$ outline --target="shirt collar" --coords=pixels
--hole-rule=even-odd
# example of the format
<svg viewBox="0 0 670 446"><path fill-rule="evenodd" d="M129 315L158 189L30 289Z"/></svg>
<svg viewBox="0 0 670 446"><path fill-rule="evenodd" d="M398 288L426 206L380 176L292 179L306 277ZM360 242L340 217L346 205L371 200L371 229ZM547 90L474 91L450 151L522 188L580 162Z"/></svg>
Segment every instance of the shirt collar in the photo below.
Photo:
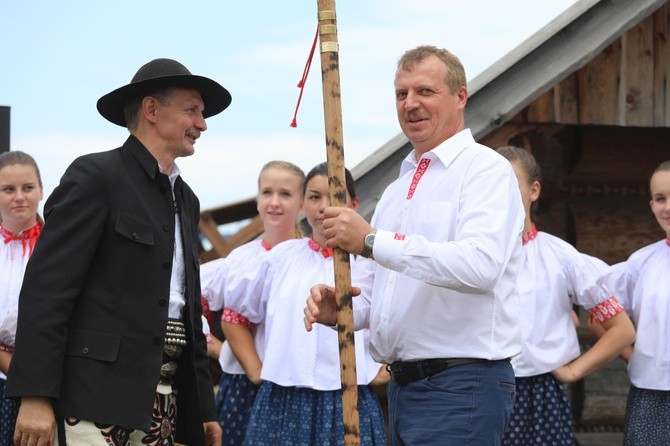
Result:
<svg viewBox="0 0 670 446"><path fill-rule="evenodd" d="M308 244L311 249L316 252L321 252L324 258L328 258L333 256L333 252L332 248L327 247L323 247L323 248L312 238L314 237L310 237L308 240Z"/></svg>
<svg viewBox="0 0 670 446"><path fill-rule="evenodd" d="M176 163L173 163L173 166L172 171L168 177L172 187L174 188L175 184L175 183L181 172Z"/></svg>
<svg viewBox="0 0 670 446"><path fill-rule="evenodd" d="M0 225L0 235L3 239L4 244L8 244L13 241L16 240L21 242L23 255L26 256L26 254L31 255L42 228L42 223L38 221L35 225L17 234L14 233L5 228L4 226ZM30 248L27 251L26 248Z"/></svg>
<svg viewBox="0 0 670 446"><path fill-rule="evenodd" d="M131 134L123 145L123 148L129 151L140 164L150 178L155 179L159 171L157 160L151 154L141 142L141 141Z"/></svg>
<svg viewBox="0 0 670 446"><path fill-rule="evenodd" d="M433 159L438 158L444 166L448 166L463 150L475 142L470 129L466 128L457 133L433 149L425 153L422 157ZM416 159L416 151L413 149L402 162L400 172L401 176L409 171L413 171L419 163Z"/></svg>
<svg viewBox="0 0 670 446"><path fill-rule="evenodd" d="M130 152L143 168L149 177L155 179L157 175L160 171L158 163L154 157L143 144L141 141L131 134L123 145L124 148L130 151ZM168 177L172 187L174 188L175 183L181 172L176 163L173 163L173 167L172 171Z"/></svg>
<svg viewBox="0 0 670 446"><path fill-rule="evenodd" d="M522 235L522 245L524 246L528 243L536 238L538 234L535 224L532 224L531 229L527 232Z"/></svg>

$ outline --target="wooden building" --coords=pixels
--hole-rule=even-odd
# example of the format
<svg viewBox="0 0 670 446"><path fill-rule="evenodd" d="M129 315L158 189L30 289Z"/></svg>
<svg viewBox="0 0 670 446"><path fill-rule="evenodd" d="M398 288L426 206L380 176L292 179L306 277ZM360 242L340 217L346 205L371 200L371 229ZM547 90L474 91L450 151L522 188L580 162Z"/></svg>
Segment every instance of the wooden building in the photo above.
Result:
<svg viewBox="0 0 670 446"><path fill-rule="evenodd" d="M622 261L636 249L664 237L649 208L648 180L653 168L670 157L670 0L581 0L545 27L470 82L466 122L477 140L491 147L511 144L525 147L536 156L543 170L543 189L537 226L570 242L580 250L611 263ZM624 363L614 363L573 388L573 402L578 427L592 425L621 426L628 384ZM407 139L400 133L352 170L360 193L362 213L369 218L383 190L398 174L400 162L411 149ZM216 230L217 225L234 217L253 218L256 205L251 200L230 206L203 212L201 229L214 247L203 255L203 261L226 254L233 247L259 235L263 228L257 218L230 239L223 239ZM586 349L592 340L582 329L582 339Z"/></svg>

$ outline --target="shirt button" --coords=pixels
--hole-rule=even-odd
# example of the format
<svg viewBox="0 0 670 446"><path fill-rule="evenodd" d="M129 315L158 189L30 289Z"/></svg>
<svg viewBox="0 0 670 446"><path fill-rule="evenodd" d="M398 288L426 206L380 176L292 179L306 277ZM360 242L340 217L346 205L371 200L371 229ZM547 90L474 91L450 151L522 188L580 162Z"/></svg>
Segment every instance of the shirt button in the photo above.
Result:
<svg viewBox="0 0 670 446"><path fill-rule="evenodd" d="M87 355L89 353L89 349L88 347L84 347L82 350L82 354Z"/></svg>
<svg viewBox="0 0 670 446"><path fill-rule="evenodd" d="M168 232L170 229L169 225L167 224L163 224L163 230L166 232Z"/></svg>
<svg viewBox="0 0 670 446"><path fill-rule="evenodd" d="M159 306L164 307L167 305L167 299L165 298L160 298L158 304L159 302Z"/></svg>
<svg viewBox="0 0 670 446"><path fill-rule="evenodd" d="M160 345L162 342L162 336L158 335L157 335L153 337L153 343L156 345Z"/></svg>

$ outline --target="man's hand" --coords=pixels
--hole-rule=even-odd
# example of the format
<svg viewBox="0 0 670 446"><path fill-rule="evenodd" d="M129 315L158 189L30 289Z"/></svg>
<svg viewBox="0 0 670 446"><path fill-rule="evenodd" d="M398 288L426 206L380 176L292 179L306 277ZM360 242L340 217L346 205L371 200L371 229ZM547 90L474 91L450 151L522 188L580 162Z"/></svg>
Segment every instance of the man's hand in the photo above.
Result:
<svg viewBox="0 0 670 446"><path fill-rule="evenodd" d="M324 284L314 285L310 290L310 294L306 302L306 306L304 310L304 324L307 331L311 331L314 323L320 323L325 325L334 326L337 322L337 307L335 289ZM352 296L358 296L361 291L359 287L352 287Z"/></svg>
<svg viewBox="0 0 670 446"><path fill-rule="evenodd" d="M203 423L205 436L205 442L206 446L220 446L222 442L222 431L220 426L217 421L210 421Z"/></svg>
<svg viewBox="0 0 670 446"><path fill-rule="evenodd" d="M25 445L36 446L50 446L54 443L56 430L53 408L49 399L45 397L22 397L13 438L15 446L21 446Z"/></svg>
<svg viewBox="0 0 670 446"><path fill-rule="evenodd" d="M326 245L333 248L337 247L353 254L360 254L363 249L365 236L374 230L365 219L353 209L344 207L331 207L324 209L324 218L323 223L324 233L327 238Z"/></svg>

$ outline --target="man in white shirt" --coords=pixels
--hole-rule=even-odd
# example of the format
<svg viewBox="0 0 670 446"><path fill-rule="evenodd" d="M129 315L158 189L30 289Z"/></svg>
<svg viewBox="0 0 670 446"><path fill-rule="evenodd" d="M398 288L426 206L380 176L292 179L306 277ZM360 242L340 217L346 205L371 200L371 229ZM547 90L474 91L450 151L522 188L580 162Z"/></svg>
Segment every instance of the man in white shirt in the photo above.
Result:
<svg viewBox="0 0 670 446"><path fill-rule="evenodd" d="M493 445L501 442L515 398L514 375L509 359L521 350L515 278L518 268L524 212L516 178L508 162L488 147L476 143L465 125L464 110L468 96L464 69L455 55L432 46L421 46L406 52L399 60L395 78L396 109L400 126L414 148L401 165L400 177L385 190L370 224L357 214L341 207L326 208L324 224L329 245L366 257L355 262L351 279L362 295L354 300L355 328L371 327L371 355L379 362L388 363L393 378L388 388L391 437L394 445L445 444ZM335 324L336 309L333 289L324 285L313 286L305 310L305 327L311 331L313 323Z"/></svg>

